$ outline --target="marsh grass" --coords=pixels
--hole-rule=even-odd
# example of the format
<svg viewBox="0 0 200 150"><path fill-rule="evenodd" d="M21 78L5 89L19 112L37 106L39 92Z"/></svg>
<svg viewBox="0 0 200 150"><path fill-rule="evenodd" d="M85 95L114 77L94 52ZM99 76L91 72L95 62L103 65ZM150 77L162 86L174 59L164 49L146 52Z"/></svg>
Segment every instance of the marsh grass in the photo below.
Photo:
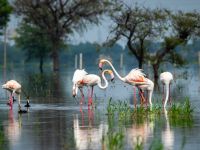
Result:
<svg viewBox="0 0 200 150"><path fill-rule="evenodd" d="M164 112L162 105L157 104L152 107L153 108L147 107L141 107L131 108L129 104L125 101L113 101L111 97L108 102L107 109L107 115L111 116L118 119L121 123L127 123L134 122L137 124L142 124L149 116L160 117ZM172 106L167 109L168 113L168 115L171 125L181 125L191 126L193 123L193 115L194 109L191 105L190 100L187 96L182 104L178 103L174 104L172 104Z"/></svg>
<svg viewBox="0 0 200 150"><path fill-rule="evenodd" d="M164 110L162 106L158 104L153 106L152 108L148 107L143 107L131 108L129 104L127 102L121 101L113 101L111 97L108 102L107 109L108 122L109 128L107 133L103 139L104 143L106 143L107 150L108 149L114 150L117 149L123 149L124 147L124 138L125 136L123 131L126 127L126 125L130 126L130 125L134 124L138 125L143 124L148 121L149 123L153 125L157 122L157 126L163 126L165 123L164 114ZM188 97L187 96L182 104L178 103L174 104L170 107L167 110L168 117L169 123L172 127L175 126L180 126L189 127L193 125L193 115L194 109L191 105L190 101ZM148 149L152 150L156 149L157 150L162 150L164 149L162 141L160 139L157 139L153 140ZM144 149L144 143L139 141L132 147L136 150L140 150Z"/></svg>
<svg viewBox="0 0 200 150"><path fill-rule="evenodd" d="M194 109L191 105L190 101L188 97L186 97L184 102L182 106L179 102L178 104L173 104L171 108L169 108L168 112L169 116L170 124L174 126L192 126L194 122L193 119L193 115Z"/></svg>

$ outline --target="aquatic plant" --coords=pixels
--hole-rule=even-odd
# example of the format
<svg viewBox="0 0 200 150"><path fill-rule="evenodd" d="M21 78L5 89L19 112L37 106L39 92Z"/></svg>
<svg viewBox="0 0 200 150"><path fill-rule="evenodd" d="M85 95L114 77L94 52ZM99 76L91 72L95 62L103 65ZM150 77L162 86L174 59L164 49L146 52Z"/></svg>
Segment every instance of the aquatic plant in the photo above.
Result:
<svg viewBox="0 0 200 150"><path fill-rule="evenodd" d="M108 132L106 137L104 138L105 140L107 149L112 150L118 150L123 149L123 145L124 143L123 138L124 140L124 135L122 131L118 131L120 132Z"/></svg>

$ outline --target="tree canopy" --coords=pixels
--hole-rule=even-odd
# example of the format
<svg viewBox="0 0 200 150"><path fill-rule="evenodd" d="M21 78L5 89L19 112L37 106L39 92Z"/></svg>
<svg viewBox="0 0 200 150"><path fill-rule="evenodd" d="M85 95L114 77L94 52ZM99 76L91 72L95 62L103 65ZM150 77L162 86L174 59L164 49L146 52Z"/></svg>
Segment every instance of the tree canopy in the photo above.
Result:
<svg viewBox="0 0 200 150"><path fill-rule="evenodd" d="M9 16L12 11L12 8L9 4L7 0L0 0L0 35L1 33L2 28L6 25L9 20Z"/></svg>
<svg viewBox="0 0 200 150"><path fill-rule="evenodd" d="M101 15L108 11L111 4L108 0L58 0L54 1L50 0L16 0L14 4L15 12L20 15L23 16L23 20L32 24L39 27L46 34L50 40L52 44L51 53L53 60L53 70L56 71L59 69L59 52L60 46L63 42L67 40L69 36L75 32L80 32L87 28L89 24L99 24L99 19Z"/></svg>
<svg viewBox="0 0 200 150"><path fill-rule="evenodd" d="M130 7L126 5L122 5L120 12L112 13L110 16L114 23L114 25L111 29L110 34L106 43L108 45L112 44L121 39L125 39L128 48L132 53L138 61L139 68L142 68L143 63L150 62L153 68L154 72L154 78L155 84L157 84L159 69L160 65L165 62L175 63L179 65L184 65L185 61L181 55L181 53L176 50L177 47L182 45L183 46L190 40L194 37L199 36L200 27L199 22L200 14L196 12L185 12L181 11L177 12L172 12L168 10L164 9L152 9L141 7L136 6L134 7ZM161 46L153 51L153 52L149 50L149 46L148 44L155 41L160 42Z"/></svg>

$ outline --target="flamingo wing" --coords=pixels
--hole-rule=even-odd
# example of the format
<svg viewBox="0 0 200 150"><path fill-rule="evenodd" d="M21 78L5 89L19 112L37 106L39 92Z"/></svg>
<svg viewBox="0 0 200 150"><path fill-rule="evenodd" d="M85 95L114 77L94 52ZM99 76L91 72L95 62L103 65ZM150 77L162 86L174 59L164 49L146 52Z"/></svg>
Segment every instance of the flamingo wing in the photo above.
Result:
<svg viewBox="0 0 200 150"><path fill-rule="evenodd" d="M100 79L101 78L96 75L92 74L87 74L89 75L86 75L83 77L82 84L92 86L97 84Z"/></svg>
<svg viewBox="0 0 200 150"><path fill-rule="evenodd" d="M141 69L135 68L137 69L132 69L129 74L125 77L128 82L138 84L146 84L145 75L142 71Z"/></svg>
<svg viewBox="0 0 200 150"><path fill-rule="evenodd" d="M72 82L75 83L76 83L82 80L84 76L88 74L84 69L76 69L73 76Z"/></svg>

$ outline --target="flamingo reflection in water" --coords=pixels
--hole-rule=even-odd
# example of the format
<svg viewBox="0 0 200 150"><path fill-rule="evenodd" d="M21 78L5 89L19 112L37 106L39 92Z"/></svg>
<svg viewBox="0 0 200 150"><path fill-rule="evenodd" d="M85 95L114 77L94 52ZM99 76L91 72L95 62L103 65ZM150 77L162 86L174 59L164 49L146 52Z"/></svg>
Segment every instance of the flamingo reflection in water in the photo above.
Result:
<svg viewBox="0 0 200 150"><path fill-rule="evenodd" d="M22 115L18 114L18 120L14 118L13 110L10 109L8 113L8 120L7 124L8 123L6 127L5 125L5 134L8 138L10 142L11 145L10 146L14 148L21 136L21 116Z"/></svg>
<svg viewBox="0 0 200 150"><path fill-rule="evenodd" d="M91 149L100 149L102 141L102 138L104 134L105 134L107 129L107 125L102 123L100 125L96 126L95 127L93 122L94 120L93 115L94 117L94 113L93 109L88 108L88 125L84 125L84 122L87 120L84 120L84 113L82 109L81 115L82 125L79 124L81 124L80 122L77 113L74 117L73 123L74 131L74 137L76 145L76 149L80 150Z"/></svg>
<svg viewBox="0 0 200 150"><path fill-rule="evenodd" d="M163 132L162 130L162 142L164 146L164 149L169 150L173 149L174 141L174 133L172 129L170 129L169 118L168 120L168 116L167 112L168 113L166 109L164 107L164 113L166 121L166 128L165 128Z"/></svg>
<svg viewBox="0 0 200 150"><path fill-rule="evenodd" d="M152 137L153 135L154 126L154 122L150 122L146 120L143 124L134 124L129 128L126 129L126 140L128 143L128 145L136 147L134 146L138 145L141 145L147 142L148 138Z"/></svg>

